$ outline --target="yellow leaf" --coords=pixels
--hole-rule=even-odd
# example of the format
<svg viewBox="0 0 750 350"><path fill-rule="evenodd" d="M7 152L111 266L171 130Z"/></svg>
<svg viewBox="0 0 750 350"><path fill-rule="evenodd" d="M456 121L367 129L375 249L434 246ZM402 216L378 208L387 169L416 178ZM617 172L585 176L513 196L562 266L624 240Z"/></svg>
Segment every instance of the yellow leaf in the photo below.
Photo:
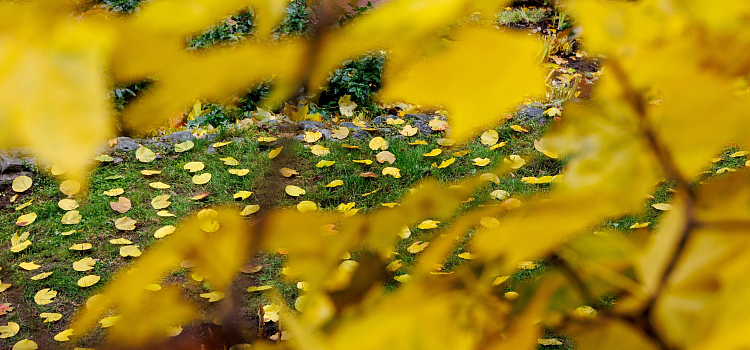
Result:
<svg viewBox="0 0 750 350"><path fill-rule="evenodd" d="M304 137L304 141L308 143L313 143L317 141L322 137L322 133L315 131L316 132L309 131L305 131Z"/></svg>
<svg viewBox="0 0 750 350"><path fill-rule="evenodd" d="M88 250L92 248L92 245L89 243L78 243L80 244L75 244L70 247L69 250L76 250L81 251Z"/></svg>
<svg viewBox="0 0 750 350"><path fill-rule="evenodd" d="M504 200L510 196L510 195L507 191L503 190L494 190L494 191L490 193L490 196L497 200Z"/></svg>
<svg viewBox="0 0 750 350"><path fill-rule="evenodd" d="M401 239L405 239L411 236L411 232L409 228L407 226L403 226L401 230L398 233L398 234Z"/></svg>
<svg viewBox="0 0 750 350"><path fill-rule="evenodd" d="M34 201L33 199L32 199L18 206L13 210L18 211L19 211L31 205ZM10 203L14 202L15 201L11 200ZM13 195L15 196L10 199L12 199L17 195Z"/></svg>
<svg viewBox="0 0 750 350"><path fill-rule="evenodd" d="M239 214L241 216L247 216L254 213L259 211L260 210L260 206L258 205L246 205Z"/></svg>
<svg viewBox="0 0 750 350"><path fill-rule="evenodd" d="M152 182L148 184L150 185L149 186L156 189L167 189L171 188L171 186L165 183L161 182Z"/></svg>
<svg viewBox="0 0 750 350"><path fill-rule="evenodd" d="M20 252L24 250L32 244L32 242L28 240L27 240L15 245L12 245L10 249L12 253L13 252Z"/></svg>
<svg viewBox="0 0 750 350"><path fill-rule="evenodd" d="M455 162L455 158L452 157L447 160L442 161L440 165L437 166L437 168L445 168L454 163Z"/></svg>
<svg viewBox="0 0 750 350"><path fill-rule="evenodd" d="M487 130L481 135L480 139L481 143L487 146L491 146L495 145L498 141L499 137L498 133L494 130Z"/></svg>
<svg viewBox="0 0 750 350"><path fill-rule="evenodd" d="M115 227L120 230L127 231L131 231L135 229L136 221L132 219L127 216L123 217L122 217L115 220Z"/></svg>
<svg viewBox="0 0 750 350"><path fill-rule="evenodd" d="M19 237L15 232L11 238L11 246L14 246L25 241L27 241L30 234L29 232L23 232Z"/></svg>
<svg viewBox="0 0 750 350"><path fill-rule="evenodd" d="M76 271L88 271L92 269L96 263L96 261L90 257L86 257L73 263L73 269Z"/></svg>
<svg viewBox="0 0 750 350"><path fill-rule="evenodd" d="M405 283L409 281L411 276L408 274L403 274L401 275L395 276L394 279L395 280L401 283Z"/></svg>
<svg viewBox="0 0 750 350"><path fill-rule="evenodd" d="M313 145L311 148L311 152L316 155L318 156L322 156L326 155L330 153L330 149L322 146L320 145Z"/></svg>
<svg viewBox="0 0 750 350"><path fill-rule="evenodd" d="M277 140L277 138L275 137L258 137L257 140L258 142L267 143L273 142Z"/></svg>
<svg viewBox="0 0 750 350"><path fill-rule="evenodd" d="M526 163L524 159L517 155L511 155L508 157L504 158L503 162L508 165L511 169L518 169L522 167Z"/></svg>
<svg viewBox="0 0 750 350"><path fill-rule="evenodd" d="M66 169L62 166L59 164L53 164L50 169L50 173L54 176L58 176L64 174L66 171Z"/></svg>
<svg viewBox="0 0 750 350"><path fill-rule="evenodd" d="M32 280L40 280L49 277L54 272L47 272L45 273L41 273L31 277Z"/></svg>
<svg viewBox="0 0 750 350"><path fill-rule="evenodd" d="M20 327L17 323L13 322L8 322L6 326L0 326L0 339L12 337L16 335L19 331Z"/></svg>
<svg viewBox="0 0 750 350"><path fill-rule="evenodd" d="M555 159L559 158L559 155L555 152L548 149L546 143L544 139L540 139L542 140L535 140L534 142L534 146L537 151L541 152L547 156Z"/></svg>
<svg viewBox="0 0 750 350"><path fill-rule="evenodd" d="M318 168L329 167L336 163L334 162L336 161L322 160L316 164L317 169Z"/></svg>
<svg viewBox="0 0 750 350"><path fill-rule="evenodd" d="M111 197L118 196L124 193L124 190L121 188L116 188L114 189L108 190L103 192L103 194Z"/></svg>
<svg viewBox="0 0 750 350"><path fill-rule="evenodd" d="M231 174L233 174L241 177L246 175L249 173L249 169L230 169L227 171Z"/></svg>
<svg viewBox="0 0 750 350"><path fill-rule="evenodd" d="M511 125L510 128L515 131L520 132L527 133L530 132L526 129L518 125Z"/></svg>
<svg viewBox="0 0 750 350"><path fill-rule="evenodd" d="M200 201L208 197L210 193L206 192L202 192L204 193L199 193L192 197L190 197L191 200Z"/></svg>
<svg viewBox="0 0 750 350"><path fill-rule="evenodd" d="M420 229L425 230L430 229L437 228L440 221L429 220L425 220L419 224L418 227Z"/></svg>
<svg viewBox="0 0 750 350"><path fill-rule="evenodd" d="M162 289L162 288L159 284L155 284L149 284L144 287L144 289L151 291L158 291Z"/></svg>
<svg viewBox="0 0 750 350"><path fill-rule="evenodd" d="M357 105L355 102L351 101L351 96L347 94L344 95L340 97L338 102L340 111L343 116L352 117L353 115L353 110L356 109Z"/></svg>
<svg viewBox="0 0 750 350"><path fill-rule="evenodd" d="M269 160L270 159L273 159L277 157L279 155L283 148L283 146L271 150L268 155Z"/></svg>
<svg viewBox="0 0 750 350"><path fill-rule="evenodd" d="M129 240L124 238L116 238L118 239L113 239L109 240L109 243L117 245L124 245L131 244L133 243Z"/></svg>
<svg viewBox="0 0 750 350"><path fill-rule="evenodd" d="M372 160L369 160L366 159L362 160L353 160L353 162L367 165L371 165L373 163Z"/></svg>
<svg viewBox="0 0 750 350"><path fill-rule="evenodd" d="M154 161L156 156L154 152L147 148L143 146L142 146L136 151L135 155L138 161L145 163L148 163Z"/></svg>
<svg viewBox="0 0 750 350"><path fill-rule="evenodd" d="M422 140L416 140L416 141L408 143L408 144L413 146L420 145L427 145L427 142L426 142Z"/></svg>
<svg viewBox="0 0 750 350"><path fill-rule="evenodd" d="M297 186L291 185L287 185L285 189L285 192L289 195L295 197L302 195L303 195L307 192L305 190Z"/></svg>
<svg viewBox="0 0 750 350"><path fill-rule="evenodd" d="M376 137L372 139L371 139L369 143L369 148L372 150L387 150L389 146L389 145L387 141L381 137Z"/></svg>
<svg viewBox="0 0 750 350"><path fill-rule="evenodd" d="M27 190L32 186L33 182L33 181L30 177L23 175L15 178L12 182L12 190L19 193L23 192Z"/></svg>
<svg viewBox="0 0 750 350"><path fill-rule="evenodd" d="M55 341L62 342L66 342L70 340L70 336L74 336L74 330L72 329L66 329L56 334L53 338Z"/></svg>
<svg viewBox="0 0 750 350"><path fill-rule="evenodd" d="M79 230L69 230L71 231L62 232L61 235L64 236L72 235L74 233L78 231Z"/></svg>
<svg viewBox="0 0 750 350"><path fill-rule="evenodd" d="M278 322L279 318L278 314L281 310L281 306L277 304L272 304L268 305L264 305L263 308L264 313L263 320L265 322Z"/></svg>
<svg viewBox="0 0 750 350"><path fill-rule="evenodd" d="M473 164L479 166L485 166L489 164L490 163L490 159L486 158L475 158L473 159L472 160Z"/></svg>
<svg viewBox="0 0 750 350"><path fill-rule="evenodd" d="M61 319L62 319L63 315L58 313L41 313L40 316L41 318L45 319L43 323L50 323L55 322Z"/></svg>
<svg viewBox="0 0 750 350"><path fill-rule="evenodd" d="M298 211L302 213L310 211L314 211L318 209L318 207L316 203L311 201L303 201L299 203L298 203L296 207L297 207Z"/></svg>
<svg viewBox="0 0 750 350"><path fill-rule="evenodd" d="M552 107L544 111L544 114L551 117L560 116L562 113L560 109L556 107Z"/></svg>
<svg viewBox="0 0 750 350"><path fill-rule="evenodd" d="M218 291L212 291L212 292L200 294L200 297L208 299L209 302L216 302L222 300L225 296L224 292Z"/></svg>
<svg viewBox="0 0 750 350"><path fill-rule="evenodd" d="M423 154L423 156L429 157L433 157L442 154L442 149L436 148L427 153Z"/></svg>
<svg viewBox="0 0 750 350"><path fill-rule="evenodd" d="M225 142L217 142L211 145L212 147L217 148L223 147L232 143L232 141L229 141Z"/></svg>
<svg viewBox="0 0 750 350"><path fill-rule="evenodd" d="M506 281L511 277L509 276L499 276L495 278L492 283L492 286L496 286L501 284Z"/></svg>
<svg viewBox="0 0 750 350"><path fill-rule="evenodd" d="M123 257L139 257L142 253L138 248L136 245L128 245L126 246L121 246L119 250L119 254Z"/></svg>
<svg viewBox="0 0 750 350"><path fill-rule="evenodd" d="M400 169L393 167L387 167L382 170L382 174L385 175L390 175L394 177L395 178L399 178L401 177L400 173Z"/></svg>
<svg viewBox="0 0 750 350"><path fill-rule="evenodd" d="M160 195L155 197L151 200L151 204L153 208L159 210L159 209L163 209L169 207L171 203L169 200L171 196L169 195Z"/></svg>
<svg viewBox="0 0 750 350"><path fill-rule="evenodd" d="M37 214L32 212L32 213L25 214L18 217L16 221L16 225L21 226L21 227L26 226L32 223L36 220L37 216Z"/></svg>
<svg viewBox="0 0 750 350"><path fill-rule="evenodd" d="M507 143L507 141L503 141L490 147L489 150L495 150L495 149L504 147Z"/></svg>
<svg viewBox="0 0 750 350"><path fill-rule="evenodd" d="M429 242L425 242L417 241L413 243L407 248L407 252L414 254L418 253L424 250L429 244Z"/></svg>
<svg viewBox="0 0 750 350"><path fill-rule="evenodd" d="M258 286L256 287L252 286L247 288L247 292L253 292L267 290L272 288L272 286L268 285L264 285L262 286Z"/></svg>
<svg viewBox="0 0 750 350"><path fill-rule="evenodd" d="M233 198L236 199L242 199L242 200L246 199L254 193L250 191L246 191L242 190L244 191L239 191L233 195Z"/></svg>
<svg viewBox="0 0 750 350"><path fill-rule="evenodd" d="M175 151L175 152L180 153L185 152L193 148L195 146L194 145L193 141L189 140L186 141L181 143L179 143L174 145Z"/></svg>
<svg viewBox="0 0 750 350"><path fill-rule="evenodd" d="M221 161L226 165L231 166L235 166L239 165L239 161L232 157L227 157L225 158L220 158ZM202 170L202 167L201 169L198 170Z"/></svg>
<svg viewBox="0 0 750 350"><path fill-rule="evenodd" d="M663 211L667 211L671 209L672 209L672 205L665 203L655 203L657 204L653 204L652 207L658 210Z"/></svg>
<svg viewBox="0 0 750 350"><path fill-rule="evenodd" d="M71 210L71 211L66 212L63 216L61 220L62 223L68 225L76 224L80 223L81 219L82 219L82 215L80 215L79 211L75 210Z"/></svg>
<svg viewBox="0 0 750 350"><path fill-rule="evenodd" d="M343 144L342 143L342 147L349 149L360 149L360 147L355 145Z"/></svg>
<svg viewBox="0 0 750 350"><path fill-rule="evenodd" d="M299 174L296 170L284 167L284 168L279 169L280 174L285 177L290 177L295 175L299 175Z"/></svg>
<svg viewBox="0 0 750 350"><path fill-rule="evenodd" d="M647 227L650 225L650 222L645 222L643 223L636 223L630 226L629 228L631 229L635 229Z"/></svg>
<svg viewBox="0 0 750 350"><path fill-rule="evenodd" d="M176 227L172 225L167 225L165 226L160 228L154 233L154 237L158 239L162 238L168 235L173 233L176 229Z"/></svg>
<svg viewBox="0 0 750 350"><path fill-rule="evenodd" d="M24 339L15 343L12 349L13 350L34 350L38 349L38 345L33 341L28 339Z"/></svg>
<svg viewBox="0 0 750 350"><path fill-rule="evenodd" d="M143 170L142 169L141 174L145 176L149 176L161 174L161 171L155 170ZM118 195L120 194L115 194Z"/></svg>
<svg viewBox="0 0 750 350"><path fill-rule="evenodd" d="M72 199L62 199L58 202L58 206L62 209L67 211L75 209L79 207L79 205L77 201Z"/></svg>
<svg viewBox="0 0 750 350"><path fill-rule="evenodd" d="M458 257L466 260L471 260L476 258L474 255L468 252L465 252L458 254Z"/></svg>
<svg viewBox="0 0 750 350"><path fill-rule="evenodd" d="M415 135L418 131L419 129L414 127L410 125L405 125L401 131L400 130L400 134L406 137L410 137Z"/></svg>
<svg viewBox="0 0 750 350"><path fill-rule="evenodd" d="M328 184L324 186L327 187L331 188L340 186L344 184L345 183L341 180L333 180Z"/></svg>
<svg viewBox="0 0 750 350"><path fill-rule="evenodd" d="M99 321L100 324L102 328L108 328L113 326L116 325L121 318L123 316L118 315L117 316L113 316L107 317Z"/></svg>
<svg viewBox="0 0 750 350"><path fill-rule="evenodd" d="M157 216L164 217L175 217L176 215L166 210L161 210L156 212Z"/></svg>
<svg viewBox="0 0 750 350"><path fill-rule="evenodd" d="M88 275L78 280L77 285L83 288L92 286L92 285L96 284L100 280L100 276L94 275Z"/></svg>
<svg viewBox="0 0 750 350"><path fill-rule="evenodd" d="M73 180L64 180L60 185L59 190L63 193L69 196L73 196L79 192L81 188L81 184L77 181Z"/></svg>
<svg viewBox="0 0 750 350"><path fill-rule="evenodd" d="M403 264L402 265L402 260L395 260L387 265L386 268L389 271L394 272L401 268Z"/></svg>
<svg viewBox="0 0 750 350"><path fill-rule="evenodd" d="M388 151L380 151L376 156L377 161L382 164L383 163L387 161L389 164L393 164L396 160L395 155Z"/></svg>
<svg viewBox="0 0 750 350"><path fill-rule="evenodd" d="M486 228L496 228L500 227L500 222L497 218L491 217L483 217L481 218L480 219L480 225Z"/></svg>
<svg viewBox="0 0 750 350"><path fill-rule="evenodd" d="M211 179L213 174L209 173L204 173L199 175L195 175L192 177L192 181L195 185L196 184L200 185L208 183Z"/></svg>
<svg viewBox="0 0 750 350"><path fill-rule="evenodd" d="M57 291L49 289L50 288L46 288L41 290L40 290L35 294L34 299L36 304L41 305L46 305L52 303L53 301L52 299L56 297L57 295Z"/></svg>
<svg viewBox="0 0 750 350"><path fill-rule="evenodd" d="M442 131L447 129L448 127L448 123L438 118L433 118L433 119L429 121L428 125L432 130L437 131Z"/></svg>
<svg viewBox="0 0 750 350"><path fill-rule="evenodd" d="M197 172L203 170L205 166L205 164L201 162L187 162L183 167L183 169L187 170L190 172Z"/></svg>
<svg viewBox="0 0 750 350"><path fill-rule="evenodd" d="M729 156L733 158L746 156L748 153L748 151L739 151L731 154L731 155Z"/></svg>

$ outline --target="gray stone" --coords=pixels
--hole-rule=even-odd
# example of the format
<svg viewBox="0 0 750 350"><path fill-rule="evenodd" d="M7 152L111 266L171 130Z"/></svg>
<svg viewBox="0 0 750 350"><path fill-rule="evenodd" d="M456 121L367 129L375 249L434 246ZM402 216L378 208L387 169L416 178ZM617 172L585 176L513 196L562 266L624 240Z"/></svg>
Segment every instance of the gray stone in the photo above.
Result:
<svg viewBox="0 0 750 350"><path fill-rule="evenodd" d="M381 125L386 124L387 120L390 119L395 119L399 118L397 116L389 115L388 116L382 115L384 116L379 116L373 119L370 123L373 125Z"/></svg>
<svg viewBox="0 0 750 350"><path fill-rule="evenodd" d="M33 178L33 174L29 172L22 171L22 172L11 173L5 174L0 174L0 185L7 185L11 184L13 180L17 177L22 176L28 176Z"/></svg>
<svg viewBox="0 0 750 350"><path fill-rule="evenodd" d="M361 127L357 126L354 124L350 122L344 122L339 124L339 126L341 126L346 127L350 129L350 131L356 131L361 130Z"/></svg>
<svg viewBox="0 0 750 350"><path fill-rule="evenodd" d="M11 155L16 158L21 158L28 157L32 155L31 149L26 147L14 147L9 151L11 151Z"/></svg>
<svg viewBox="0 0 750 350"><path fill-rule="evenodd" d="M232 138L232 140L234 143L241 143L245 142L245 139L241 137L236 137Z"/></svg>
<svg viewBox="0 0 750 350"><path fill-rule="evenodd" d="M217 153L216 149L212 146L210 146L206 149L205 153L208 154L217 154Z"/></svg>
<svg viewBox="0 0 750 350"><path fill-rule="evenodd" d="M321 133L326 140L328 140L339 141L334 139L333 139L331 135L331 131L327 129L318 129L320 130L316 130Z"/></svg>
<svg viewBox="0 0 750 350"><path fill-rule="evenodd" d="M9 154L5 152L0 152L0 174L20 172L20 171L24 170L24 164L20 159L13 157Z"/></svg>
<svg viewBox="0 0 750 350"><path fill-rule="evenodd" d="M405 136L398 134L399 135L395 135L391 137L391 139L398 140L404 140L405 138Z"/></svg>
<svg viewBox="0 0 750 350"><path fill-rule="evenodd" d="M114 157L113 162L112 160L112 164L116 165L121 163L123 162L123 158L118 157Z"/></svg>
<svg viewBox="0 0 750 350"><path fill-rule="evenodd" d="M177 143L181 143L185 142L189 140L193 140L196 138L190 133L191 132L186 130L184 131L180 131L167 135L164 136L160 139L164 142Z"/></svg>
<svg viewBox="0 0 750 350"><path fill-rule="evenodd" d="M302 129L307 131L320 129L323 128L324 124L320 122L316 121L304 120L298 123L298 127Z"/></svg>
<svg viewBox="0 0 750 350"><path fill-rule="evenodd" d="M543 117L544 110L542 108L536 107L527 107L521 111L521 114L525 115L525 116L537 119Z"/></svg>
<svg viewBox="0 0 750 350"><path fill-rule="evenodd" d="M299 135L294 136L294 139L300 141L300 142L304 142L304 135L301 134Z"/></svg>
<svg viewBox="0 0 750 350"><path fill-rule="evenodd" d="M371 138L371 136L367 131L363 130L359 130L352 134L353 139L354 138L360 140L367 140Z"/></svg>
<svg viewBox="0 0 750 350"><path fill-rule="evenodd" d="M214 141L218 138L218 134L216 133L211 133L213 134L208 134L204 135L203 139L210 142Z"/></svg>
<svg viewBox="0 0 750 350"><path fill-rule="evenodd" d="M427 122L431 119L430 116L420 113L418 114L406 114L404 115L404 119L409 120L417 120L425 122Z"/></svg>
<svg viewBox="0 0 750 350"><path fill-rule="evenodd" d="M434 131L429 127L428 122L419 120L415 122L415 127L418 128L418 133L421 135L427 136L431 135Z"/></svg>
<svg viewBox="0 0 750 350"><path fill-rule="evenodd" d="M115 150L122 151L126 152L129 151L137 150L140 146L139 144L135 142L136 141L128 137L118 137L117 139L118 143L114 146Z"/></svg>
<svg viewBox="0 0 750 350"><path fill-rule="evenodd" d="M151 147L156 148L164 149L168 149L172 147L172 145L162 142L155 142L151 144Z"/></svg>

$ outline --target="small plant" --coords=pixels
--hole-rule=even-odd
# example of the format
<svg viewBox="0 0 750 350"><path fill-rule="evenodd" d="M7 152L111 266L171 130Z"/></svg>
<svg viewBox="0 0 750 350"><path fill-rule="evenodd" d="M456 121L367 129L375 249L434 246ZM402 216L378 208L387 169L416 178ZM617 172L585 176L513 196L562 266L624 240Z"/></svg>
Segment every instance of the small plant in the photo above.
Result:
<svg viewBox="0 0 750 350"><path fill-rule="evenodd" d="M250 10L243 10L218 24L207 29L201 34L188 40L187 46L189 50L195 50L204 49L216 45L231 45L243 40L246 36L251 34L254 28L253 24L254 16Z"/></svg>
<svg viewBox="0 0 750 350"><path fill-rule="evenodd" d="M234 123L239 113L236 107L226 106L215 103L208 103L202 107L199 115L195 116L193 120L188 120L186 124L189 128L198 127L209 125L213 127L217 127Z"/></svg>
<svg viewBox="0 0 750 350"><path fill-rule="evenodd" d="M497 15L496 21L500 24L504 24L531 23L531 24L543 21L547 16L547 9L543 8L525 8L519 8L507 9L500 12Z"/></svg>
<svg viewBox="0 0 750 350"><path fill-rule="evenodd" d="M292 0L286 9L286 15L279 26L274 31L277 37L294 36L305 36L312 31L313 19L314 17L311 8L307 5L306 0Z"/></svg>
<svg viewBox="0 0 750 350"><path fill-rule="evenodd" d="M329 110L337 110L339 98L345 95L350 95L352 100L365 110L377 110L377 105L373 98L373 94L380 90L382 81L382 74L386 56L379 52L373 52L360 58L347 61L343 66L332 73L327 83L327 87L322 93L319 102L320 105Z"/></svg>
<svg viewBox="0 0 750 350"><path fill-rule="evenodd" d="M139 92L146 89L150 86L152 82L148 80L145 80L130 84L119 85L113 88L109 93L108 97L113 101L115 106L118 111L122 111L127 105L130 102L136 97Z"/></svg>
<svg viewBox="0 0 750 350"><path fill-rule="evenodd" d="M540 40L542 41L543 47L541 54L541 62L547 62L550 56L554 55L558 55L565 56L569 55L573 52L575 44L575 40L571 40L566 36L560 36L556 34L549 35L542 35Z"/></svg>

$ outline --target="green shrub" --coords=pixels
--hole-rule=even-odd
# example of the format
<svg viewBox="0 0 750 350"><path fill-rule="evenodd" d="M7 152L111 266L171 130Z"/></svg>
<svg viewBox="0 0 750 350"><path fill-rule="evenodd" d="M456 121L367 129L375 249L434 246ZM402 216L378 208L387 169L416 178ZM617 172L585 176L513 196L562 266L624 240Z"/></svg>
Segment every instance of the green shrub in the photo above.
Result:
<svg viewBox="0 0 750 350"><path fill-rule="evenodd" d="M294 36L305 36L311 33L313 25L313 14L311 10L307 5L306 0L292 0L286 9L286 15L279 26L274 31L277 37Z"/></svg>
<svg viewBox="0 0 750 350"><path fill-rule="evenodd" d="M198 36L188 39L188 50L194 50L205 49L214 45L231 45L243 40L246 36L251 34L254 28L253 22L254 18L252 11L248 10L243 10L218 24L208 28Z"/></svg>
<svg viewBox="0 0 750 350"><path fill-rule="evenodd" d="M103 4L113 11L119 13L130 13L134 11L144 0L103 0L99 3Z"/></svg>
<svg viewBox="0 0 750 350"><path fill-rule="evenodd" d="M330 110L338 110L338 99L344 95L350 95L352 100L365 110L376 111L378 107L373 98L373 95L380 90L382 82L382 74L386 56L380 52L373 52L359 58L350 60L345 62L342 67L334 71L327 82L327 87L321 94L319 102L320 106Z"/></svg>

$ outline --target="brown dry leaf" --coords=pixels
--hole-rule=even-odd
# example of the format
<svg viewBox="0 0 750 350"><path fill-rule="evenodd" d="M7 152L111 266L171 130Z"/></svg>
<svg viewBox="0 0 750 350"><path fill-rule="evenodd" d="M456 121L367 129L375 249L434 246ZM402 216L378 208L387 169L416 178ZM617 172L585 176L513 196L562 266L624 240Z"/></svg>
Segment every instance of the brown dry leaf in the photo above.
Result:
<svg viewBox="0 0 750 350"><path fill-rule="evenodd" d="M359 176L367 178L378 178L379 176L379 175L373 172L364 172L366 173L361 173Z"/></svg>
<svg viewBox="0 0 750 350"><path fill-rule="evenodd" d="M115 227L120 230L127 231L131 231L135 229L135 224L138 222L126 216L122 217L115 220Z"/></svg>
<svg viewBox="0 0 750 350"><path fill-rule="evenodd" d="M382 151L376 155L376 158L378 162L382 164L383 163L387 161L389 164L393 164L396 160L395 155L388 151Z"/></svg>
<svg viewBox="0 0 750 350"><path fill-rule="evenodd" d="M120 213L125 213L130 210L132 206L131 202L128 198L124 197L118 197L118 201L116 202L111 202L109 203L112 210L113 210Z"/></svg>

